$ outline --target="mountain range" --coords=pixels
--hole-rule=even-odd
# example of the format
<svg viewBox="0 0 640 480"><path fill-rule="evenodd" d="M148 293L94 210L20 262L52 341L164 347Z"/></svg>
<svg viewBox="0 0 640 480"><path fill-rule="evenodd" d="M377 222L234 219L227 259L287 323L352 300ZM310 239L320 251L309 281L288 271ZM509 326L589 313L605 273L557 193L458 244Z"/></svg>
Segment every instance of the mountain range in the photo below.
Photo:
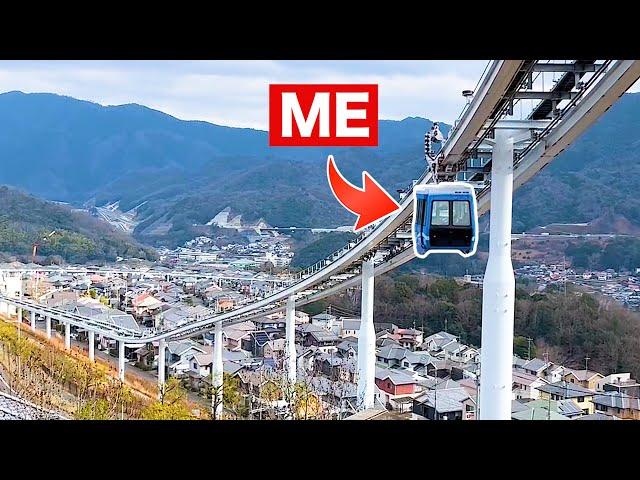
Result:
<svg viewBox="0 0 640 480"><path fill-rule="evenodd" d="M216 125L200 121L185 121L140 105L105 106L58 95L11 92L0 95L0 182L49 200L64 201L83 208L117 204L122 213L136 208L134 237L147 243L173 245L192 238L194 225L204 225L227 206L250 222L261 218L274 226L334 227L353 223L353 216L335 201L326 182L326 155L333 154L340 169L351 182L360 184L362 170L366 170L392 193L418 177L426 167L423 157L423 136L433 123L425 118L412 117L399 121L381 120L379 146L363 148L304 148L268 147L268 135L265 131ZM640 94L627 94L551 165L516 193L514 208L514 232L553 222L585 222L613 212L640 226L640 200L632 194L639 186L640 166L635 162L640 138ZM445 136L450 128L444 124Z"/></svg>

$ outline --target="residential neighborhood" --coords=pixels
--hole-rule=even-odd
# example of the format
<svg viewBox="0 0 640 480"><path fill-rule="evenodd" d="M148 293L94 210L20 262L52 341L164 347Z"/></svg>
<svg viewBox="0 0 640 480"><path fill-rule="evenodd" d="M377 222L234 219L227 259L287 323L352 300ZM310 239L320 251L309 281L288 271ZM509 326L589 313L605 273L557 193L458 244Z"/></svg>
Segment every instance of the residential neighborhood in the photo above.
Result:
<svg viewBox="0 0 640 480"><path fill-rule="evenodd" d="M49 307L80 315L133 332L163 332L235 308L264 294L270 285L285 281L281 276L236 266L197 268L191 259L191 267L171 272L160 267L141 270L123 264L117 269L88 272L58 271L44 272L23 281L23 294ZM416 328L403 328L393 323L375 323L375 408L387 412L385 418L424 420L475 420L478 416L478 391L481 350L476 346L466 344L456 335L443 330L429 335ZM640 419L640 384L626 372L600 372L571 368L540 358L522 358L514 356L512 366L512 420ZM330 305L325 311L312 315L295 310L296 377L313 395L318 405L313 414L325 418L362 418L364 414L358 411L358 345L361 320L357 314ZM223 326L223 372L236 383L250 418L287 418L287 400L283 383L287 355L285 313L278 312ZM167 342L163 368L167 377L178 379L184 388L204 405L211 403L214 336L208 332L189 338ZM125 355L131 372L153 378L158 370L158 342L126 344ZM111 357L118 356L117 341L95 334L96 349ZM87 332L72 325L71 336L77 342L87 342ZM265 400L264 392L276 385L280 393ZM63 325L53 322L54 334L63 335ZM19 268L17 264L5 264L0 267ZM37 315L36 321L40 325L44 319Z"/></svg>
<svg viewBox="0 0 640 480"><path fill-rule="evenodd" d="M514 270L517 278L534 282L541 293L551 286L564 289L567 283L578 286L580 290L589 293L602 295L606 298L610 298L632 310L640 310L640 268L630 271L617 271L613 269L608 269L601 271L595 271L571 268L566 264L541 264L524 265ZM480 281L482 276L468 281Z"/></svg>

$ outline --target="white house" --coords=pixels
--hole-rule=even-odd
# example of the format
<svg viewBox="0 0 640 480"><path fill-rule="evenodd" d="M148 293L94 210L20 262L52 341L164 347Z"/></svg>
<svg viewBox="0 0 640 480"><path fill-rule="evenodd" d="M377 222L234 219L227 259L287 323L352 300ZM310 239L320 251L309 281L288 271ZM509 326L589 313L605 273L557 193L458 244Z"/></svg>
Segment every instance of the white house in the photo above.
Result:
<svg viewBox="0 0 640 480"><path fill-rule="evenodd" d="M460 361L464 363L466 363L470 361L475 361L475 359L480 356L479 355L478 351L474 348L469 346L465 346L465 347L460 353Z"/></svg>
<svg viewBox="0 0 640 480"><path fill-rule="evenodd" d="M358 333L360 328L361 320L356 318L342 318L342 328L339 336L342 338L349 337L358 337Z"/></svg>
<svg viewBox="0 0 640 480"><path fill-rule="evenodd" d="M177 375L185 373L191 369L191 360L195 355L208 353L207 350L211 350L210 346L208 349L191 341L176 341L167 343L166 361L171 375Z"/></svg>
<svg viewBox="0 0 640 480"><path fill-rule="evenodd" d="M538 387L548 384L548 383L545 379L520 371L514 369L512 375L512 400L529 399L535 400L539 398L540 394Z"/></svg>
<svg viewBox="0 0 640 480"><path fill-rule="evenodd" d="M422 349L431 352L435 352L440 351L447 345L454 342L457 342L458 338L456 336L443 331L436 333L431 335L424 340L422 347Z"/></svg>
<svg viewBox="0 0 640 480"><path fill-rule="evenodd" d="M564 367L551 363L550 363L548 367L544 370L544 379L549 383L553 383L561 381L563 379L564 371Z"/></svg>
<svg viewBox="0 0 640 480"><path fill-rule="evenodd" d="M341 332L342 326L342 320L335 316L327 313L323 313L311 317L311 324L319 326L333 333L337 336L339 336Z"/></svg>
<svg viewBox="0 0 640 480"><path fill-rule="evenodd" d="M631 381L631 373L614 373L606 376L598 381L596 385L596 390L600 391L604 391L604 385L609 383L613 384L617 384Z"/></svg>

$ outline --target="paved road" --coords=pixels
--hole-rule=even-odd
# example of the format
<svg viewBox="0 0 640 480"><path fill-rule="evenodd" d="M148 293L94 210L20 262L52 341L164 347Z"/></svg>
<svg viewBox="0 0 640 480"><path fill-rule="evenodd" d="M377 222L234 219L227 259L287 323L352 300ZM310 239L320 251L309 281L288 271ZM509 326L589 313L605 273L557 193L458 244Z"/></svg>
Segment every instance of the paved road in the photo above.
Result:
<svg viewBox="0 0 640 480"><path fill-rule="evenodd" d="M125 369L127 375L149 382L153 385L157 384L157 374L156 370L146 371L138 368L134 366L133 362L127 362ZM95 353L96 359L101 359L113 369L114 376L117 375L118 363L117 357L111 356L106 352L95 347ZM205 408L210 408L210 401L198 395L194 392L188 392L188 399L193 403ZM88 358L88 346L87 342L78 341L71 338L71 345L85 352ZM36 329L43 332L45 331L45 321L36 320ZM64 342L64 336L59 332L52 328L52 336ZM30 328L28 323L23 323L23 327Z"/></svg>

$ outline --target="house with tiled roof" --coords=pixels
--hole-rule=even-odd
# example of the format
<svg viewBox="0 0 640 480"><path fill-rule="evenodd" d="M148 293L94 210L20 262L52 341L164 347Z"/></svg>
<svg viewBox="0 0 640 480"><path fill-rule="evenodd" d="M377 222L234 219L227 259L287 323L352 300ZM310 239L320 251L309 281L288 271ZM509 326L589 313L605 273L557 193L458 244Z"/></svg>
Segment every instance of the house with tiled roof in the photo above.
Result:
<svg viewBox="0 0 640 480"><path fill-rule="evenodd" d="M380 367L376 365L375 374L375 384L381 392L382 396L381 400L391 409L399 409L410 408L414 396L422 390L418 385L418 380L411 375L400 370Z"/></svg>
<svg viewBox="0 0 640 480"><path fill-rule="evenodd" d="M564 380L570 383L578 384L586 388L593 390L597 389L598 382L604 378L604 375L598 372L587 370L577 370L565 368L563 379Z"/></svg>
<svg viewBox="0 0 640 480"><path fill-rule="evenodd" d="M357 337L360 329L361 319L357 318L343 318L342 323L340 335L341 338L352 337Z"/></svg>
<svg viewBox="0 0 640 480"><path fill-rule="evenodd" d="M459 387L452 388L436 388L425 391L413 399L412 409L413 413L429 420L470 420L475 419L476 411L476 404L475 399L470 396L466 389Z"/></svg>
<svg viewBox="0 0 640 480"><path fill-rule="evenodd" d="M354 358L357 356L358 348L358 343L356 337L345 337L341 342L336 345L338 354L345 358Z"/></svg>
<svg viewBox="0 0 640 480"><path fill-rule="evenodd" d="M602 413L610 415L614 415L622 419L627 419L640 420L640 398L630 396L624 393L613 391L609 391L601 394L594 395L593 402L596 411Z"/></svg>
<svg viewBox="0 0 640 480"><path fill-rule="evenodd" d="M540 386L537 388L540 393L540 400L571 400L582 410L584 414L591 414L595 412L593 401L594 391L583 387L577 384L569 383L565 381L560 381Z"/></svg>
<svg viewBox="0 0 640 480"><path fill-rule="evenodd" d="M441 351L445 346L453 342L457 342L459 337L446 332L442 331L431 335L424 339L422 346L422 349L433 353Z"/></svg>
<svg viewBox="0 0 640 480"><path fill-rule="evenodd" d="M540 393L538 389L541 386L549 383L544 379L516 369L513 369L512 374L512 400L529 399L535 400L540 397Z"/></svg>

